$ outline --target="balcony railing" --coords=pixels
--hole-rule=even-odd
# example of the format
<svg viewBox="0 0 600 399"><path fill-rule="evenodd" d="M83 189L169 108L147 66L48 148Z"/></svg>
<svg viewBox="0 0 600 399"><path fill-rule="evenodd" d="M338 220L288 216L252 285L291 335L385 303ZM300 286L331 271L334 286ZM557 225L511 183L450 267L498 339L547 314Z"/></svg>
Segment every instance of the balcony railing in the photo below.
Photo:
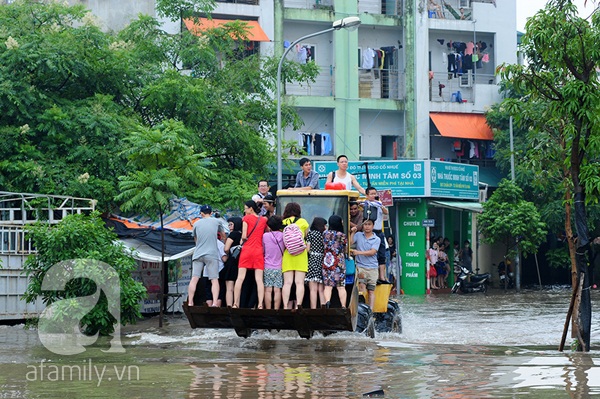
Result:
<svg viewBox="0 0 600 399"><path fill-rule="evenodd" d="M453 20L465 20L469 21L473 20L472 11L469 0L433 0L432 4L428 5L429 18L433 18Z"/></svg>
<svg viewBox="0 0 600 399"><path fill-rule="evenodd" d="M311 9L322 9L327 10L334 11L334 0L284 0L284 7L288 8Z"/></svg>
<svg viewBox="0 0 600 399"><path fill-rule="evenodd" d="M320 73L316 78L315 82L309 84L291 83L286 84L285 91L286 95L313 96L335 96L334 87L334 80L333 75L334 69L333 64L329 66L320 66Z"/></svg>
<svg viewBox="0 0 600 399"><path fill-rule="evenodd" d="M399 99L404 98L404 75L400 73L397 69L375 69L359 69L359 98L365 98L388 99Z"/></svg>
<svg viewBox="0 0 600 399"><path fill-rule="evenodd" d="M258 5L260 4L260 0L216 0L216 2L221 3L226 3L243 4L254 5Z"/></svg>
<svg viewBox="0 0 600 399"><path fill-rule="evenodd" d="M402 15L402 0L361 0L358 4L358 12L361 13L391 15L399 16Z"/></svg>
<svg viewBox="0 0 600 399"><path fill-rule="evenodd" d="M430 80L430 91L429 95L430 101L437 102L473 102L473 88L475 84L480 85L491 85L496 84L496 79L494 75L469 72L460 74L456 74L444 71L435 71L433 74L433 79Z"/></svg>

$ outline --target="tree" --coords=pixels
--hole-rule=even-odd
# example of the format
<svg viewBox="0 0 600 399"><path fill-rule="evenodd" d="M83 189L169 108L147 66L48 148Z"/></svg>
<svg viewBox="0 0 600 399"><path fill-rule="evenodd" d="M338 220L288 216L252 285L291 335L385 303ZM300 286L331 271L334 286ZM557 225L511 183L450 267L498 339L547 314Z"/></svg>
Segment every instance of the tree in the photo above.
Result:
<svg viewBox="0 0 600 399"><path fill-rule="evenodd" d="M212 174L207 168L210 164L203 153L195 153L193 148L187 139L190 133L181 122L171 121L166 121L150 129L142 127L130 134L125 140L127 147L123 152L128 160L129 174L119 177L119 187L121 191L116 200L122 202L121 210L126 211L134 211L142 213L154 218L158 215L160 221L162 257L161 292L165 294L168 270L165 266L164 255L165 250L163 216L171 209L170 200L174 197L182 196L194 186L205 186L207 178ZM162 328L162 316L166 303L161 296L161 307L159 324Z"/></svg>
<svg viewBox="0 0 600 399"><path fill-rule="evenodd" d="M526 255L538 252L537 248L545 239L546 232L545 227L534 204L523 199L523 191L510 180L503 179L500 183L499 187L483 205L483 213L478 216L478 224L483 234L483 241L492 244L503 244L506 256L514 256L518 251Z"/></svg>
<svg viewBox="0 0 600 399"><path fill-rule="evenodd" d="M114 200L119 191L117 177L129 173L127 159L119 152L128 133L141 127L148 129L171 120L181 122L191 134L186 138L196 153L204 153L212 163L207 166L213 173L206 178L206 187L188 187L187 197L196 202L211 202L214 207L226 206L242 208L239 199L251 196L258 179L268 177L275 158L273 149L276 118L276 104L271 96L275 89L276 59L245 54L247 27L242 21L231 22L222 27L194 35L186 30L175 35L165 32L157 18L141 16L118 34L104 33L96 26L94 18L81 6L67 6L62 3L21 0L0 7L0 131L0 186L9 191L59 194L98 199L98 210L111 211L119 205ZM159 0L156 7L162 17L178 20L210 11L215 3L209 0ZM302 65L286 62L284 80L312 81L319 70L313 63ZM285 106L283 110L284 123L300 127L301 121L292 107Z"/></svg>
<svg viewBox="0 0 600 399"><path fill-rule="evenodd" d="M134 323L141 317L139 301L145 298L146 292L142 284L134 280L131 274L136 268L136 262L126 251L123 245L118 245L116 234L108 230L97 212L88 216L81 214L69 215L56 225L52 226L40 222L29 230L29 235L37 250L37 254L28 258L23 267L30 280L24 299L29 303L34 302L40 295L46 307L59 301L58 310L52 313L52 317L57 324L61 324L64 318L80 310L76 301L70 302L61 300L92 295L97 289L96 284L88 279L75 279L68 282L64 291L42 291L42 283L49 269L61 261L89 259L106 263L115 269L119 278L121 298L120 304L121 324ZM82 314L81 328L87 335L111 335L115 330L115 319L110 312L106 296L102 295L91 312ZM72 267L90 267L90 262L72 262Z"/></svg>
<svg viewBox="0 0 600 399"><path fill-rule="evenodd" d="M60 194L98 199L101 210L109 208L118 190L115 177L123 173L125 163L113 150L121 145L122 132L129 130L131 119L113 99L123 96L121 81L128 75L116 52L111 49L111 38L96 26L82 6L68 7L56 2L20 1L0 7L0 106L3 112L0 121L0 184L5 190L25 192Z"/></svg>
<svg viewBox="0 0 600 399"><path fill-rule="evenodd" d="M586 204L598 202L600 190L598 157L600 153L599 116L597 111L600 106L597 69L600 63L600 54L595 50L600 36L600 13L594 13L590 22L577 16L577 9L570 0L550 0L545 8L528 20L521 48L529 63L525 65L504 65L499 68L500 75L507 80L520 92L527 93L527 102L509 98L504 105L517 120L526 115L532 123L528 137L533 147L539 150L530 157L539 169L553 165L552 161L562 163L562 168L556 172L569 177L565 186L567 210L565 221L570 222L570 211L572 203L577 236L569 235L571 253L577 276L574 290L582 282L582 289L575 317L578 327L579 348L588 352L590 343L591 317L591 301L589 291L589 259L590 237L586 212ZM569 234L569 225L565 227Z"/></svg>

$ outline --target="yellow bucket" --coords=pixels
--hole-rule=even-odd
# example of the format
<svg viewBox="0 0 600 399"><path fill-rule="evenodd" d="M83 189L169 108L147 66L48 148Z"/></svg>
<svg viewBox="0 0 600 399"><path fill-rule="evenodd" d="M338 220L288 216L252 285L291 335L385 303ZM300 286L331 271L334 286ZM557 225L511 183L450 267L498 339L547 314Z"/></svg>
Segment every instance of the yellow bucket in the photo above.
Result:
<svg viewBox="0 0 600 399"><path fill-rule="evenodd" d="M392 284L381 284L377 285L374 292L375 296L375 300L373 312L376 313L383 313L387 312L387 308L389 299L389 296L393 286ZM368 291L362 292L360 293L365 297L365 301L367 304L369 303L368 298Z"/></svg>

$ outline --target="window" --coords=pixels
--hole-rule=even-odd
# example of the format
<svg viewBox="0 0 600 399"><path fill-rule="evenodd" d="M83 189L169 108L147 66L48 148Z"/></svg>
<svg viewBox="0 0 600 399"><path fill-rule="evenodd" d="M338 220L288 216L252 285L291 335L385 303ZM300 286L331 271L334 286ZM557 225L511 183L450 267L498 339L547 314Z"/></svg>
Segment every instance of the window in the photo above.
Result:
<svg viewBox="0 0 600 399"><path fill-rule="evenodd" d="M403 152L403 137L399 136L381 136L381 157L391 159L397 159L402 156Z"/></svg>

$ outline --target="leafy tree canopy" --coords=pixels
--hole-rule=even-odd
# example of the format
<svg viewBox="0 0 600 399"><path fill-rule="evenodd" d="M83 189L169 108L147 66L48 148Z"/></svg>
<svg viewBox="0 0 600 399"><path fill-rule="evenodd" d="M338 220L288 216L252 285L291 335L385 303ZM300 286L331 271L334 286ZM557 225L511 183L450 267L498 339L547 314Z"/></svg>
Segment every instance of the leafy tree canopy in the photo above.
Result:
<svg viewBox="0 0 600 399"><path fill-rule="evenodd" d="M109 210L120 204L113 200L119 192L117 178L139 169L129 162L124 151L131 144L128 135L174 121L182 124L183 129L177 129L193 154L202 154L209 162L203 165L208 171L201 185L186 188L186 197L198 202L209 202L216 206L242 207L240 201L255 191L255 182L270 175L269 165L275 162L273 147L277 105L273 100L277 62L271 58L261 58L250 51L246 25L239 21L195 35L185 30L177 34L166 33L156 18L142 15L117 34L104 33L96 26L94 18L81 6L68 7L58 2L42 2L31 0L18 0L0 8L0 107L3 111L0 121L0 185L4 190L83 196L98 199L100 209ZM209 0L163 0L156 3L158 13L167 19L193 18L212 9L214 2ZM313 81L319 69L312 63L301 65L289 62L285 64L284 81ZM283 106L283 124L301 125L300 119L291 107Z"/></svg>
<svg viewBox="0 0 600 399"><path fill-rule="evenodd" d="M40 294L44 303L50 305L60 300L92 295L96 292L97 286L89 279L74 279L68 282L63 291L42 291L42 282L48 270L60 261L91 259L109 264L117 273L120 281L121 304L121 324L134 323L141 317L139 305L139 301L145 297L146 291L142 284L132 278L131 273L136 267L136 262L125 250L122 245L116 245L117 235L105 228L104 222L96 212L89 216L78 214L68 216L55 226L50 226L41 222L30 229L30 236L37 250L37 254L28 258L23 268L31 279L24 297L27 302L34 302ZM113 333L116 320L108 310L108 304L105 296L101 296L96 306L81 319L81 327L88 334L108 335ZM59 301L60 307L51 315L59 325L62 319L83 309L76 309L77 302ZM88 262L74 262L72 267L90 267Z"/></svg>
<svg viewBox="0 0 600 399"><path fill-rule="evenodd" d="M545 224L541 221L540 216L534 204L523 199L523 191L510 180L503 179L499 187L483 205L484 211L478 218L478 225L482 231L485 242L492 244L498 243L504 245L507 253L516 252L514 247L516 243L525 256L537 252L537 248L546 238Z"/></svg>

